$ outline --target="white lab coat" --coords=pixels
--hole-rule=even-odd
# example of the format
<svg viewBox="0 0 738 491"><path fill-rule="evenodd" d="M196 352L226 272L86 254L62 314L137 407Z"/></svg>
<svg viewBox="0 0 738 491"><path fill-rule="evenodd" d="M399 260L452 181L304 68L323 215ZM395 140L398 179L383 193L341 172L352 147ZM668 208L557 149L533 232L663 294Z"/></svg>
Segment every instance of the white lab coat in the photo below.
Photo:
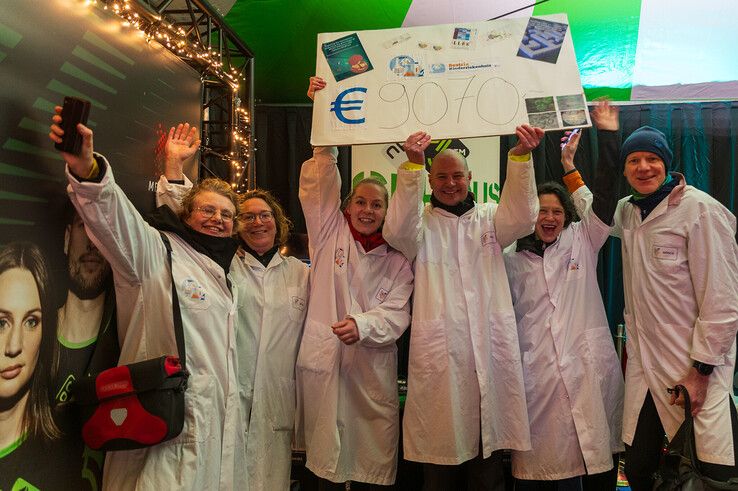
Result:
<svg viewBox="0 0 738 491"><path fill-rule="evenodd" d="M543 258L530 251L506 251L505 259L518 326L518 331L525 381L532 450L512 452L512 472L516 478L531 480L557 480L581 475L605 472L613 467L612 454L622 451L623 378L602 301L597 280L598 252L609 236L610 226L603 223L592 210L592 192L583 185L571 195L581 220L563 229L558 239L546 248Z"/></svg>
<svg viewBox="0 0 738 491"><path fill-rule="evenodd" d="M353 238L345 218L340 209L340 179L336 165L336 148L315 148L313 158L303 163L300 179L300 197L310 239L311 285L308 313L297 363L298 415L297 442L306 449L307 467L317 475L335 482L352 481L389 485L395 481L399 435L399 408L397 384L397 340L408 326L413 275L408 261L398 252L383 244L367 253ZM333 333L330 325L347 317L354 318L359 329L360 340L352 345L344 345Z"/></svg>
<svg viewBox="0 0 738 491"><path fill-rule="evenodd" d="M187 351L187 368L190 373L185 399L185 421L182 433L173 440L146 449L107 452L103 488L113 490L144 489L240 489L245 482L244 456L244 431L236 381L235 317L236 305L227 283L226 275L221 267L208 257L197 252L175 234L167 233L172 246L173 277L177 286ZM100 183L78 181L67 171L69 197L83 220L91 239L111 265L115 282L119 336L121 350L120 365L177 353L172 317L170 276L165 247L158 232L147 224L114 181L112 170L104 160L106 171Z"/></svg>
<svg viewBox="0 0 738 491"><path fill-rule="evenodd" d="M460 217L422 202L427 172L399 169L397 187L391 201L384 229L387 241L415 262L416 285L410 343L408 393L403 421L404 457L409 460L438 464L455 465L474 458L481 448L485 459L493 450L508 448L523 450L531 449L521 361L515 318L502 253L503 247L532 232L539 207L531 160L524 162L508 162L506 181L499 206L493 203L478 204Z"/></svg>
<svg viewBox="0 0 738 491"><path fill-rule="evenodd" d="M672 438L683 420L683 408L669 405L666 387L672 387L688 373L694 360L714 365L703 407L694 420L697 455L700 461L723 465L735 465L729 408L736 355L736 333L738 329L738 247L735 240L736 218L716 200L686 183L682 175L674 174L680 183L642 222L639 209L624 197L616 208L614 234L622 239L623 279L628 354L623 429L623 441L632 444L641 407L649 389L668 438Z"/></svg>
<svg viewBox="0 0 738 491"><path fill-rule="evenodd" d="M294 369L307 307L308 281L308 267L298 259L275 254L266 267L250 254L240 249L232 265L232 279L238 290L236 334L238 389L242 411L246 442L246 459L240 464L246 466L248 478L243 490L289 490L291 465L292 442L296 403ZM162 175L157 187L157 203L179 210L182 196L192 185L185 176L185 185L171 184Z"/></svg>

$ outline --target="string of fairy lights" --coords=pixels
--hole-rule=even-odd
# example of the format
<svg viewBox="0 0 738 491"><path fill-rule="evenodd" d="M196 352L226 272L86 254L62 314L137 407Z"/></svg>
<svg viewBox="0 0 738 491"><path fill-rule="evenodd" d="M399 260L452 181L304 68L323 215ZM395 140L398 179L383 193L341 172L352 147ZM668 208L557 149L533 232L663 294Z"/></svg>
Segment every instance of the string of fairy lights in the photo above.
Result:
<svg viewBox="0 0 738 491"><path fill-rule="evenodd" d="M245 79L245 74L234 66L225 66L220 53L211 47L204 46L199 38L199 30L194 36L192 29L189 33L182 26L176 25L162 17L138 6L136 0L83 0L85 6L94 6L101 5L104 10L111 11L117 15L123 28L137 30L147 43L157 42L181 58L194 63L206 73L218 79L233 91L234 109L231 121L232 150L226 155L220 155L214 152L209 153L231 163L231 186L239 193L247 190L248 180L245 175L251 152L250 145L250 117L246 108L242 106L238 93L240 88L240 80Z"/></svg>

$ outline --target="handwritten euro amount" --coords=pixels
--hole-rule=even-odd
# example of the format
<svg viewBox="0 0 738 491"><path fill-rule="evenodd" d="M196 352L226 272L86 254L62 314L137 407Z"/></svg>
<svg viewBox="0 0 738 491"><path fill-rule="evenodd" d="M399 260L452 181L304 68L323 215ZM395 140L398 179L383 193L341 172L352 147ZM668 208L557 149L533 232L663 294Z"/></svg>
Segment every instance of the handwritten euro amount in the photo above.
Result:
<svg viewBox="0 0 738 491"><path fill-rule="evenodd" d="M483 77L476 74L463 77L452 77L424 82L418 85L400 82L389 82L381 86L378 92L380 103L377 113L381 114L380 129L394 129L409 123L422 125L428 127L448 123L454 120L458 125L461 121L500 126L508 125L515 119L520 107L520 92L511 82L499 77Z"/></svg>

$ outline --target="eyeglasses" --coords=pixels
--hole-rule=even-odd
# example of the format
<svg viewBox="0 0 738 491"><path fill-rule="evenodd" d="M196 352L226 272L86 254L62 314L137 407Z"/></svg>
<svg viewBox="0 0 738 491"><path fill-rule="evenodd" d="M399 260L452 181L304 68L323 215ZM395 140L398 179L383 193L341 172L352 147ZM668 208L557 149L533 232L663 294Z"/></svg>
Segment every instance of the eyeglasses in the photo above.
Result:
<svg viewBox="0 0 738 491"><path fill-rule="evenodd" d="M202 216L207 219L211 219L218 213L222 221L227 222L231 222L235 219L235 214L229 210L220 210L214 207L210 206L203 206L201 207L196 207L195 210L199 211Z"/></svg>
<svg viewBox="0 0 738 491"><path fill-rule="evenodd" d="M257 217L259 218L262 223L266 223L272 221L274 217L272 211L263 211L257 214L251 213L244 213L239 215L239 219L243 222L249 224L254 223Z"/></svg>

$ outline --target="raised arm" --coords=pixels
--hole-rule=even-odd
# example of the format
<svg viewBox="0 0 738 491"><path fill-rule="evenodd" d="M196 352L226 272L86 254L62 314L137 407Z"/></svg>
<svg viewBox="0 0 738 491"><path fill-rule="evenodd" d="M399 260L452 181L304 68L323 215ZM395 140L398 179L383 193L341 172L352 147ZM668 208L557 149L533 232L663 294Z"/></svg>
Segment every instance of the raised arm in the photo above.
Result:
<svg viewBox="0 0 738 491"><path fill-rule="evenodd" d="M192 187L192 183L183 172L184 164L196 154L200 144L197 126L190 127L189 123L182 123L170 128L165 147L165 165L164 172L157 183L156 198L157 207L164 205L169 206L174 212L179 212L181 207L181 201L184 196Z"/></svg>
<svg viewBox="0 0 738 491"><path fill-rule="evenodd" d="M413 261L417 253L418 244L422 238L422 215L424 207L423 199L427 177L424 162L424 152L430 143L430 134L420 131L412 134L407 138L403 146L405 150L408 161L400 166L398 170L397 186L394 194L390 200L383 230L383 235L386 241L396 249L404 254L409 261Z"/></svg>
<svg viewBox="0 0 738 491"><path fill-rule="evenodd" d="M79 155L61 152L66 164L66 172L69 184L68 191L72 202L84 222L91 239L111 265L116 274L116 281L124 281L130 284L137 284L153 270L164 267L162 259L166 254L165 249L158 232L147 224L114 180L113 174L105 158L101 155L93 153L93 131L80 123L77 129L83 138L82 150ZM64 133L60 126L61 120L61 107L57 106L49 136L52 141L61 143Z"/></svg>
<svg viewBox="0 0 738 491"><path fill-rule="evenodd" d="M516 134L518 138L518 144L509 151L508 158L506 180L501 193L500 202L494 217L495 231L499 245L503 249L511 244L516 240L530 234L534 229L539 207L539 203L536 190L535 176L532 163L531 151L538 146L545 133L541 128L535 128L528 125L523 125L516 128Z"/></svg>

